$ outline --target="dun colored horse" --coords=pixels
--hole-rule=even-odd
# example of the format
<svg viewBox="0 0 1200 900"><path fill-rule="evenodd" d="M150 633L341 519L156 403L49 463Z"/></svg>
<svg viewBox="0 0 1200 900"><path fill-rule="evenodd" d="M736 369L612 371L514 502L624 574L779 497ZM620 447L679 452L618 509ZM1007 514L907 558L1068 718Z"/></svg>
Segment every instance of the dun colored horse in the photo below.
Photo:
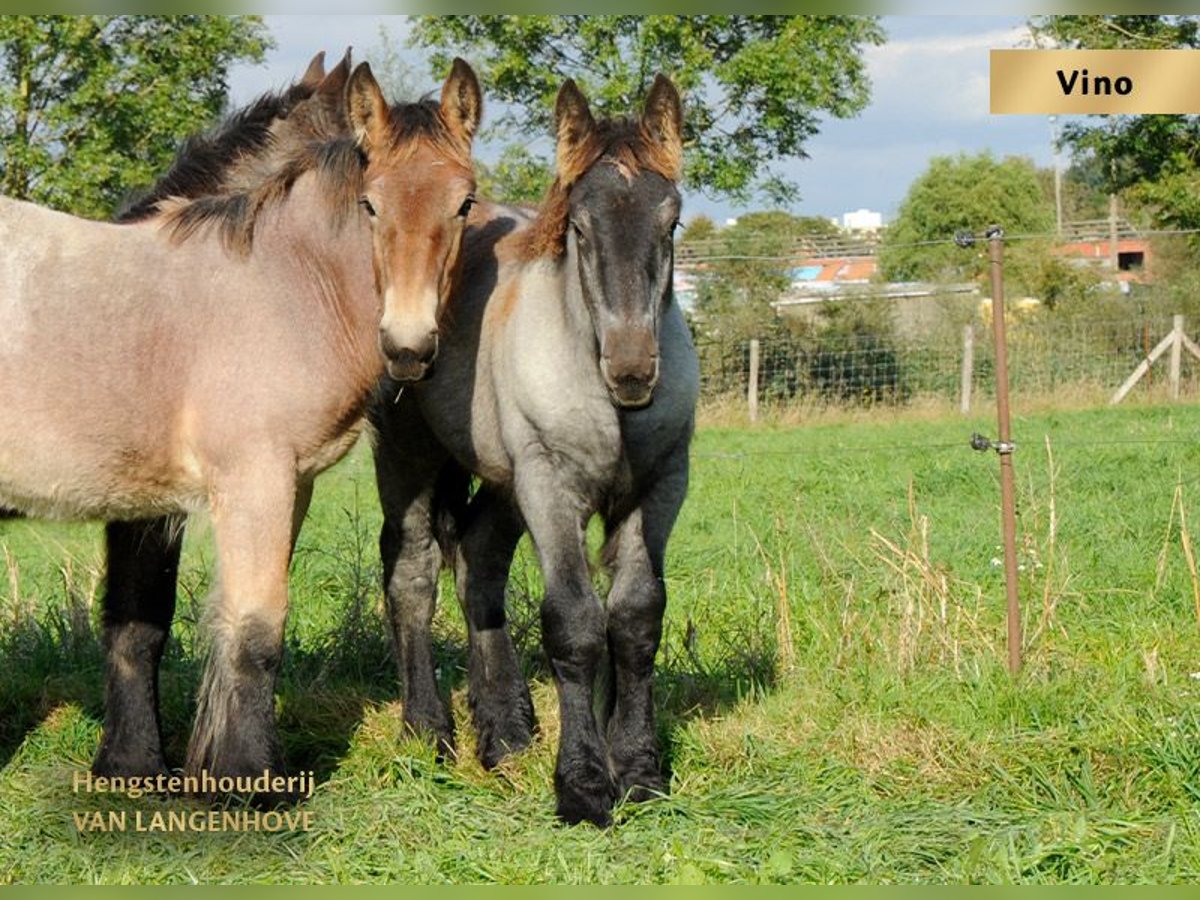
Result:
<svg viewBox="0 0 1200 900"><path fill-rule="evenodd" d="M673 235L680 210L682 104L671 81L657 77L640 118L595 121L578 87L568 80L557 96L557 178L538 212L481 203L465 237L464 271L441 342L439 367L429 379L405 389L386 378L370 414L376 433L375 459L385 522L381 537L390 620L404 683L404 717L410 725L433 733L445 750L453 744L453 723L435 683L429 630L441 557L451 560L469 632L469 700L484 766L531 742L534 725L530 696L505 627L504 593L512 556L524 528L533 538L547 588L541 610L542 638L558 693L561 733L555 775L560 818L607 824L617 797L643 798L663 790L652 700L652 673L666 601L662 570L667 539L687 489L688 453L699 381L697 358L672 289ZM592 586L587 557L586 526L595 513L604 519L612 584L605 607ZM607 650L613 687L600 731L593 713L593 690ZM467 504L468 476L477 476L481 485Z"/></svg>
<svg viewBox="0 0 1200 900"><path fill-rule="evenodd" d="M474 189L470 150L481 107L478 84L468 65L457 59L437 101L389 107L367 65L322 76L318 60L298 87L241 115L216 138L193 142L157 189L119 225L91 222L17 201L0 200L0 388L0 504L40 517L109 520L112 555L104 618L109 680L104 738L93 768L101 774L151 775L165 770L156 707L157 666L172 614L177 535L170 527L174 517L206 507L211 511L218 558L218 589L209 608L211 643L186 765L191 773L255 775L281 766L273 709L273 688L282 650L289 558L317 474L343 456L359 434L365 403L384 370L400 381L420 377L433 361L437 323L460 267L461 240ZM155 538L141 559L136 541L149 533Z"/></svg>

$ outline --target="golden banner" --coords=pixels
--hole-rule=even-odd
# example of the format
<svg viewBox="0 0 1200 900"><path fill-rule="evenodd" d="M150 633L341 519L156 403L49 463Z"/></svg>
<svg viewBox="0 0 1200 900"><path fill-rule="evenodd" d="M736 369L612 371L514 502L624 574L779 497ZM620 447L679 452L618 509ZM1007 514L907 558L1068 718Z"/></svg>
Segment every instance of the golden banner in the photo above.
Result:
<svg viewBox="0 0 1200 900"><path fill-rule="evenodd" d="M991 50L990 55L990 112L994 114L1171 114L1200 113L1200 50Z"/></svg>

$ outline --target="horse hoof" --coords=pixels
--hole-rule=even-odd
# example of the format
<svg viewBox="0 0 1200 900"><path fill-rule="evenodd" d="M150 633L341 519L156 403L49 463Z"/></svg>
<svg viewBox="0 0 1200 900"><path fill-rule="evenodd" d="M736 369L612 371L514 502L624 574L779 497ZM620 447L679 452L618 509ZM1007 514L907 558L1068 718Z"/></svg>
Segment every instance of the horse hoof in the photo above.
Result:
<svg viewBox="0 0 1200 900"><path fill-rule="evenodd" d="M481 734L477 754L480 762L485 770L491 770L497 766L508 756L526 749L532 742L532 729L525 729L504 734L492 733L485 736Z"/></svg>
<svg viewBox="0 0 1200 900"><path fill-rule="evenodd" d="M505 757L528 748L532 742L537 723L530 703L515 704L511 715L498 720L477 722L478 739L477 752L481 765L488 770L495 768Z"/></svg>
<svg viewBox="0 0 1200 900"><path fill-rule="evenodd" d="M438 762L445 762L456 757L454 726L447 717L410 716L406 711L404 723L408 732L419 739L431 742L435 749Z"/></svg>
<svg viewBox="0 0 1200 900"><path fill-rule="evenodd" d="M557 817L565 824L574 826L586 821L599 828L606 828L612 825L612 818L611 807L593 797L559 797L556 810Z"/></svg>
<svg viewBox="0 0 1200 900"><path fill-rule="evenodd" d="M557 802L556 816L566 824L574 825L587 821L598 827L605 828L612 824L612 809L616 800L615 787L606 769L595 765L585 765L582 771L577 770L569 776L556 770L555 779Z"/></svg>
<svg viewBox="0 0 1200 900"><path fill-rule="evenodd" d="M662 797L666 794L666 786L661 776L650 778L643 776L627 781L622 779L618 791L624 802L639 803Z"/></svg>

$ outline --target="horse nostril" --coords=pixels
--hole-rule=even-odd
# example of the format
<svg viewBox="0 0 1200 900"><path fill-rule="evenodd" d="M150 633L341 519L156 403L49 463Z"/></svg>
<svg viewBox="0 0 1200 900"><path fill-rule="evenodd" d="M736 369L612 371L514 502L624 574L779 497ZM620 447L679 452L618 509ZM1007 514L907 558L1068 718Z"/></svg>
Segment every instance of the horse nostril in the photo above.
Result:
<svg viewBox="0 0 1200 900"><path fill-rule="evenodd" d="M435 359L438 351L438 333L435 329L415 339L405 339L397 338L391 329L379 328L379 343L382 353L390 360L396 361L402 358L422 364L429 364Z"/></svg>
<svg viewBox="0 0 1200 900"><path fill-rule="evenodd" d="M382 353L389 359L394 359L400 354L402 349L392 336L389 330L381 328L379 332L379 342Z"/></svg>

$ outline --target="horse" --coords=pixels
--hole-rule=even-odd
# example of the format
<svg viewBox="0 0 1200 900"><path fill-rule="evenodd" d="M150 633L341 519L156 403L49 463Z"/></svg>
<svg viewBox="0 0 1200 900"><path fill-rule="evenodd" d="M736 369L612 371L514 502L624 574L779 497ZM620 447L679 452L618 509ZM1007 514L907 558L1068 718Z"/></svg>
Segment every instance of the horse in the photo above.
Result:
<svg viewBox="0 0 1200 900"><path fill-rule="evenodd" d="M92 766L96 774L150 776L166 772L157 715L157 667L173 610L176 555L162 525L204 507L211 513L218 561L218 584L207 613L209 648L184 771L197 777L256 776L283 769L273 709L274 684L282 653L289 560L316 476L346 454L361 433L366 402L384 372L400 381L421 376L434 360L437 323L461 266L461 241L475 186L470 150L482 107L478 81L467 63L456 59L438 100L389 107L367 63L323 77L310 66L311 82L263 113L235 118L234 128L258 129L192 145L213 152L193 167L183 155L172 170L177 180L157 191L123 224L92 222L11 199L0 199L0 383L7 397L0 412L0 504L36 517L106 520L115 547L104 611L107 676L105 735ZM159 528L144 560L135 559L131 536ZM224 146L236 156L225 175L213 175Z"/></svg>
<svg viewBox="0 0 1200 900"><path fill-rule="evenodd" d="M673 235L681 211L682 105L673 82L659 74L638 117L596 120L576 83L567 80L556 97L556 177L537 211L480 202L467 225L463 271L441 339L437 372L407 388L386 376L369 410L377 483L385 519L380 538L389 621L403 682L403 717L411 729L433 735L442 754L453 752L454 723L436 685L430 634L440 563L451 565L468 629L468 695L481 763L488 768L531 742L536 725L530 695L505 626L504 591L515 547L527 528L546 582L540 613L543 641L557 692L561 729L554 779L560 820L608 825L617 798L644 799L664 791L652 701L652 677L666 600L663 577L666 543L688 487L688 454L699 388L698 360L672 287ZM605 607L592 586L586 542L587 523L598 513L607 533L603 558L613 575ZM613 686L598 725L592 703L599 673Z"/></svg>
<svg viewBox="0 0 1200 900"><path fill-rule="evenodd" d="M183 512L146 519L107 522L105 528L106 561L102 612L106 665L105 721L100 745L92 767L94 774L108 776L160 771L167 766L162 752L158 694L158 670L175 609L178 570L187 518ZM141 222L161 214L163 205L179 198L193 199L253 191L257 180L267 177L280 146L296 146L350 132L345 115L345 89L351 70L350 50L327 75L323 51L316 54L300 80L279 92L267 92L231 115L215 131L189 136L167 172L147 189L128 198L114 219L120 223Z"/></svg>

